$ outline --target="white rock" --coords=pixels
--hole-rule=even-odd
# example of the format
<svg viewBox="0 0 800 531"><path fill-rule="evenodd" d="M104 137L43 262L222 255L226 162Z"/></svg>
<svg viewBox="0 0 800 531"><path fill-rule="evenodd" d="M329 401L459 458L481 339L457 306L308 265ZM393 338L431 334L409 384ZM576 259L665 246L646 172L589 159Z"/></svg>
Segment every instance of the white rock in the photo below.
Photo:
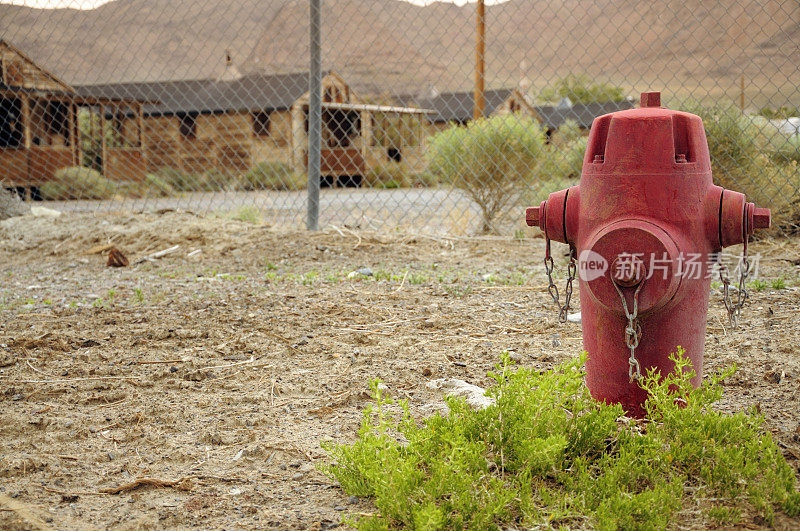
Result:
<svg viewBox="0 0 800 531"><path fill-rule="evenodd" d="M567 317L567 321L577 323L581 323L581 312L576 312L578 313L568 314Z"/></svg>
<svg viewBox="0 0 800 531"><path fill-rule="evenodd" d="M31 214L36 217L41 217L56 218L62 215L60 211L39 206L32 206L31 209Z"/></svg>
<svg viewBox="0 0 800 531"><path fill-rule="evenodd" d="M485 396L485 389L462 380L451 378L443 378L430 381L425 385L429 388L443 390L445 395L461 397L465 399L466 403L472 407L478 409L484 409L495 403L495 399Z"/></svg>

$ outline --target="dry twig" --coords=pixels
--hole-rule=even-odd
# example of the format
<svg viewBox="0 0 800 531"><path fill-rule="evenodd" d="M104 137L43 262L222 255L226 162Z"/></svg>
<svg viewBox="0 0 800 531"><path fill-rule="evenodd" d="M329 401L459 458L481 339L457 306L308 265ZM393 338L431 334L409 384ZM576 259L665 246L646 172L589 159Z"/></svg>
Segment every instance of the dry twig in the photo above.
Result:
<svg viewBox="0 0 800 531"><path fill-rule="evenodd" d="M189 491L193 488L191 478L187 477L173 481L168 481L152 478L140 478L130 483L114 487L100 489L98 493L111 494L118 494L132 491L143 486L168 487L183 491Z"/></svg>

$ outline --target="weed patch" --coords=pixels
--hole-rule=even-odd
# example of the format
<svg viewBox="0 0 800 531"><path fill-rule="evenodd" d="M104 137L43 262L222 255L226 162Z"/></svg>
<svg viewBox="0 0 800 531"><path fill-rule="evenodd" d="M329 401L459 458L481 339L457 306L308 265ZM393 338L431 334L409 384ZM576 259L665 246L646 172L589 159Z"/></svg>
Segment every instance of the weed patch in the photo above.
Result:
<svg viewBox="0 0 800 531"><path fill-rule="evenodd" d="M779 510L791 517L800 515L800 496L795 485L795 477L770 435L762 430L762 419L754 413L720 414L709 407L722 396L720 381L734 371L708 376L700 389L692 389L690 363L680 350L674 356L676 372L663 378L651 371L642 381L649 394L646 422L625 418L620 406L595 403L583 383L583 358L563 364L548 372L513 367L506 355L491 376L497 384L486 392L497 401L486 409L473 411L461 399L447 398L450 414L419 420L412 417L407 400L396 403L384 396L376 380L372 385L375 403L366 410L355 444L323 443L332 459L322 467L324 472L336 479L347 494L373 498L377 512L352 523L365 530L402 526L426 529L449 528L496 528L540 525L610 529L666 528L681 509L700 503L707 524L735 523L756 515L771 524Z"/></svg>

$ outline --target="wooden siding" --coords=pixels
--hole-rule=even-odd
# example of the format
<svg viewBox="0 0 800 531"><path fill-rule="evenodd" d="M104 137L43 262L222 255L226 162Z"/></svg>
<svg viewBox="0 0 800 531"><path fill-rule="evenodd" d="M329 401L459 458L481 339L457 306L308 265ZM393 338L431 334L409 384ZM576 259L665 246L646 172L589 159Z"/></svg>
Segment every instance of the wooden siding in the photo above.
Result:
<svg viewBox="0 0 800 531"><path fill-rule="evenodd" d="M120 148L108 148L106 152L106 158L104 164L103 173L106 178L119 181L142 181L147 169L143 155L140 149Z"/></svg>
<svg viewBox="0 0 800 531"><path fill-rule="evenodd" d="M26 186L28 182L28 151L23 148L10 148L0 150L0 180L4 186Z"/></svg>
<svg viewBox="0 0 800 531"><path fill-rule="evenodd" d="M338 176L347 175L363 175L366 169L366 163L359 148L337 148L333 149L321 149L321 175L334 175Z"/></svg>
<svg viewBox="0 0 800 531"><path fill-rule="evenodd" d="M173 168L178 169L182 168L180 135L178 118L169 116L170 117L145 117L144 122L144 139L147 164L147 171L154 172L162 168Z"/></svg>

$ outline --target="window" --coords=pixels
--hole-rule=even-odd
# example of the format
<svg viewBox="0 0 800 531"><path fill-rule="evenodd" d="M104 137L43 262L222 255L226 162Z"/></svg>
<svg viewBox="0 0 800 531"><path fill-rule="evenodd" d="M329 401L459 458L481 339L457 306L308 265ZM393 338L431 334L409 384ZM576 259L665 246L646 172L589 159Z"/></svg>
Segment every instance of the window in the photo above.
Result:
<svg viewBox="0 0 800 531"><path fill-rule="evenodd" d="M180 116L179 114L180 124L179 128L182 139L187 140L192 140L196 139L196 115L190 114L185 114Z"/></svg>
<svg viewBox="0 0 800 531"><path fill-rule="evenodd" d="M23 138L23 126L21 118L21 102L17 99L0 99L0 148L16 148L21 147Z"/></svg>
<svg viewBox="0 0 800 531"><path fill-rule="evenodd" d="M58 101L49 101L47 105L45 113L46 126L50 135L57 135L62 137L66 143L69 139L69 108L67 103Z"/></svg>
<svg viewBox="0 0 800 531"><path fill-rule="evenodd" d="M254 112L252 116L253 128L253 132L255 136L266 137L270 136L270 111L261 111L259 112Z"/></svg>

